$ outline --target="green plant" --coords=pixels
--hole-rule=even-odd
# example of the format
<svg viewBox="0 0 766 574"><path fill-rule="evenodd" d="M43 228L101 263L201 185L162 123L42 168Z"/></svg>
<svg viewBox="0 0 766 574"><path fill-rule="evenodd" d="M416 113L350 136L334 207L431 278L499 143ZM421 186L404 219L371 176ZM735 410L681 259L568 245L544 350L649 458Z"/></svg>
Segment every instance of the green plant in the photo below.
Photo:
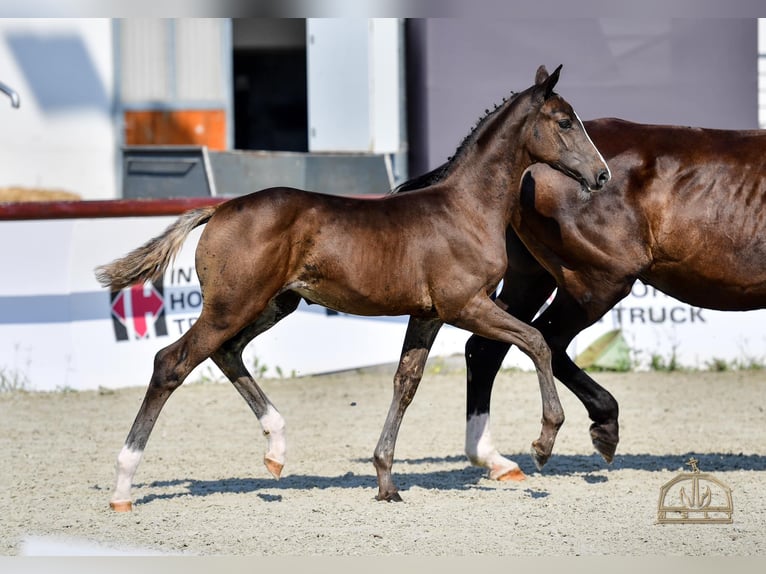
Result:
<svg viewBox="0 0 766 574"><path fill-rule="evenodd" d="M445 361L440 357L436 357L428 362L428 372L433 375L438 375L444 370L445 366Z"/></svg>
<svg viewBox="0 0 766 574"><path fill-rule="evenodd" d="M255 379L263 378L265 374L268 370L268 365L262 363L258 357L254 356L252 360L251 373ZM280 372L279 367L276 371Z"/></svg>
<svg viewBox="0 0 766 574"><path fill-rule="evenodd" d="M661 355L655 353L651 355L650 362L650 366L651 370L660 371L672 372L680 370L681 367L678 361L677 352L677 343L672 348L669 356L667 359Z"/></svg>
<svg viewBox="0 0 766 574"><path fill-rule="evenodd" d="M15 369L0 368L0 392L16 392L29 390L28 389L30 381L26 373Z"/></svg>
<svg viewBox="0 0 766 574"><path fill-rule="evenodd" d="M31 381L25 370L18 368L20 350L21 352L20 343L14 344L14 356L13 367L0 367L0 392L8 392L25 391L29 390ZM30 366L31 360L27 357L26 364L27 368Z"/></svg>
<svg viewBox="0 0 766 574"><path fill-rule="evenodd" d="M275 368L276 373L279 378L294 378L298 375L295 369L293 369L287 374L281 366L277 365ZM265 372L265 368L262 372L263 373ZM263 374L260 375L263 376Z"/></svg>
<svg viewBox="0 0 766 574"><path fill-rule="evenodd" d="M632 371L635 365L631 359L626 357L626 358L618 360L608 367L603 367L595 364L587 367L584 371L591 372L628 372Z"/></svg>
<svg viewBox="0 0 766 574"><path fill-rule="evenodd" d="M744 357L746 358L736 361L737 368L744 370L761 370L765 368L763 360L753 357Z"/></svg>
<svg viewBox="0 0 766 574"><path fill-rule="evenodd" d="M764 369L764 361L763 357L756 357L743 352L742 358L738 359L734 361L734 366L739 369L744 370L760 370Z"/></svg>
<svg viewBox="0 0 766 574"><path fill-rule="evenodd" d="M707 370L717 372L725 372L729 370L732 366L724 359L714 358L706 362Z"/></svg>

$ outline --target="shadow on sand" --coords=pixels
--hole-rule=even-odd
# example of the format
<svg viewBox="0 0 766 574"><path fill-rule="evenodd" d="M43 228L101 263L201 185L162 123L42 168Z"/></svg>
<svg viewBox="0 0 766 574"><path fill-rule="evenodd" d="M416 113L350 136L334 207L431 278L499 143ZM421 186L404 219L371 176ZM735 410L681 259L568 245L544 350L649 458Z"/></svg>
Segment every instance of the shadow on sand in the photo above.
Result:
<svg viewBox="0 0 766 574"><path fill-rule="evenodd" d="M522 453L511 455L528 475L579 476L585 482L591 484L608 482L610 472L623 470L666 471L688 471L684 464L692 455L698 460L699 467L703 472L766 471L766 456L756 455L690 452L682 455L625 454L617 456L611 465L607 465L599 455L554 455L542 472L536 470L529 455ZM177 491L164 493L160 492L149 494L134 502L144 505L155 500L189 496L206 496L219 493L256 494L265 502L278 502L282 500L281 492L294 490L342 488L353 489L362 488L370 490L371 500L378 490L375 475L370 462L370 473L361 475L349 472L340 476L288 475L277 481L271 478L229 478L213 480L181 479L140 484L135 486ZM463 455L396 460L394 479L403 493L414 487L450 491L477 490L493 490L496 486L482 480L487 475L483 469L470 466ZM464 468L417 472L416 467L421 464L458 463L466 463ZM548 495L545 491L526 488L522 491L533 498L540 498ZM177 492L178 487L185 487L184 492ZM511 483L523 487L525 483Z"/></svg>

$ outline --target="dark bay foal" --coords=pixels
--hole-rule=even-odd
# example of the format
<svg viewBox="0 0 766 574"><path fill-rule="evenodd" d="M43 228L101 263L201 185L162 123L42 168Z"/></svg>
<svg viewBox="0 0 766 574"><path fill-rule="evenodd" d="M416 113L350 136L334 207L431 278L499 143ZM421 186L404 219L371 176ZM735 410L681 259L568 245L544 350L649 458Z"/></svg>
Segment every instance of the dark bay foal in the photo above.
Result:
<svg viewBox="0 0 766 574"><path fill-rule="evenodd" d="M380 500L401 500L391 475L396 437L406 409L415 394L431 345L442 324L447 323L491 339L517 345L533 359L539 377L543 414L541 435L533 444L533 455L538 465L544 464L551 454L557 431L564 419L552 376L549 350L538 331L499 309L490 297L507 268L505 235L512 213L512 195L526 167L541 161L576 179L584 187L600 189L609 178L608 168L571 106L553 90L561 67L549 76L541 66L533 86L511 98L486 117L465 140L438 183L413 193L374 199L355 199L277 187L230 200L217 206L187 212L159 236L124 257L97 270L99 280L114 291L161 275L193 228L207 223L196 250L196 268L205 301L198 320L179 340L158 352L145 397L118 458L116 485L110 503L115 510L131 509L130 485L153 427L165 402L195 366L210 356L253 409L269 442L264 464L278 478L286 459L285 421L242 363L241 354L247 343L296 309L301 299L343 312L361 315L410 315L410 319L394 384L392 403L374 454ZM511 475L521 472L515 464L498 470Z"/></svg>

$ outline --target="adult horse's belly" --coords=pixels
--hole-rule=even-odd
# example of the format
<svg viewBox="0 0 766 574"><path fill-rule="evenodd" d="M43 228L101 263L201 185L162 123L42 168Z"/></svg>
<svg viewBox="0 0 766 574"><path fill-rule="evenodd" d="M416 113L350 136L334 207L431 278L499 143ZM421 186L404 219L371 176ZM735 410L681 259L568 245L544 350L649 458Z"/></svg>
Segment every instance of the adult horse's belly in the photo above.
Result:
<svg viewBox="0 0 766 574"><path fill-rule="evenodd" d="M731 311L753 310L766 307L766 265L756 270L747 259L747 254L743 252L741 264L728 265L726 260L716 264L706 259L702 265L695 265L693 260L688 259L669 264L656 264L639 278L677 299L699 307Z"/></svg>
<svg viewBox="0 0 766 574"><path fill-rule="evenodd" d="M761 218L761 211L750 206L740 195L730 196L728 202L710 200L721 195L713 193L715 187L706 194L679 193L680 200L666 203L660 222L652 226L650 247L651 264L639 277L677 299L702 307L724 310L746 310L766 307L766 218Z"/></svg>

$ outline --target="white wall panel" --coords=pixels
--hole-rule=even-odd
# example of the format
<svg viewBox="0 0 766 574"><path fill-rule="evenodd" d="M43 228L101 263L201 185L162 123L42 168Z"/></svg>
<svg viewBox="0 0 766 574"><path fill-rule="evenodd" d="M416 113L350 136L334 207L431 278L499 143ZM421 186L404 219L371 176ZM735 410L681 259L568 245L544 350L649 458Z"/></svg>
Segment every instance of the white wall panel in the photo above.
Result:
<svg viewBox="0 0 766 574"><path fill-rule="evenodd" d="M227 76L223 69L224 62L228 62L223 53L224 46L222 20L213 18L185 18L176 20L176 38L175 59L177 78L177 98L189 101L223 101L227 96L228 89L224 82Z"/></svg>
<svg viewBox="0 0 766 574"><path fill-rule="evenodd" d="M401 136L402 102L400 98L400 83L402 60L400 45L400 22L395 19L308 19L307 26L309 152L357 152L394 153L399 151Z"/></svg>
<svg viewBox="0 0 766 574"><path fill-rule="evenodd" d="M121 97L124 102L159 101L167 101L172 96L169 53L169 23L168 19L144 18L131 18L120 21L120 37L119 66Z"/></svg>
<svg viewBox="0 0 766 574"><path fill-rule="evenodd" d="M19 93L21 105L15 110L4 95L0 95L0 187L14 186L61 189L76 193L88 200L116 197L117 128L113 117L115 85L112 24L110 19L0 19L0 80Z"/></svg>

